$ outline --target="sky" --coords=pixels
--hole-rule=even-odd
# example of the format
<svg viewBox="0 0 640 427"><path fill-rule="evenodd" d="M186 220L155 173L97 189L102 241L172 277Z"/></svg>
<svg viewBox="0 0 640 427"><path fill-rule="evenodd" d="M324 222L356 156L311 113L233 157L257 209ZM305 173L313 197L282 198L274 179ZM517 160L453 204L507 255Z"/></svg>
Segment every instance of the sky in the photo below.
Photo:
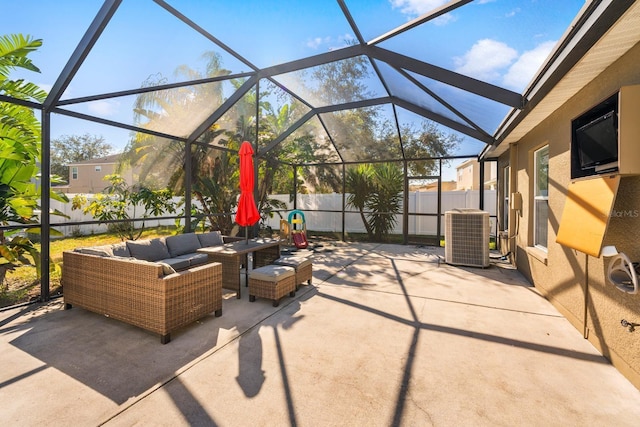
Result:
<svg viewBox="0 0 640 427"><path fill-rule="evenodd" d="M584 4L584 0L477 0L450 13L379 44L384 48L521 93ZM169 4L258 67L265 67L344 47L356 38L336 0L221 1L217 0L168 0ZM122 4L67 89L63 99L137 88L150 76L163 76L168 82L185 80L174 72L182 65L204 72L203 52L213 49L223 52L220 48L179 21L150 0L123 0ZM102 4L96 0L30 0L27 13L23 2L0 0L0 7L5 17L0 24L0 34L23 33L43 40L43 46L30 56L42 73L17 73L11 77L28 79L49 90ZM369 41L447 2L447 0L344 0L365 40ZM509 109L427 80L420 80L455 100L455 106L493 132ZM126 145L130 132L55 114L52 118L52 139L65 135L92 134L101 136L118 151ZM132 96L85 103L71 109L132 125ZM224 53L224 66L233 72L249 71L249 66ZM457 154L476 154L483 148L483 144L467 138Z"/></svg>

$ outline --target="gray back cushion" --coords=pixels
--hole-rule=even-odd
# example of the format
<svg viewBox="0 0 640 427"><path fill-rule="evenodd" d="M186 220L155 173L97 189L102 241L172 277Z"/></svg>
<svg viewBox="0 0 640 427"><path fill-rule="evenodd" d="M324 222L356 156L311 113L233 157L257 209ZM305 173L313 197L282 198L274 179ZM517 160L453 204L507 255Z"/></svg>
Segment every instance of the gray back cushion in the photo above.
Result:
<svg viewBox="0 0 640 427"><path fill-rule="evenodd" d="M172 257L190 253L195 253L201 246L200 241L197 236L193 233L188 233L167 237L166 240L166 244L169 251Z"/></svg>
<svg viewBox="0 0 640 427"><path fill-rule="evenodd" d="M214 231L197 235L202 247L207 247L220 245L224 243L224 241L220 231Z"/></svg>
<svg viewBox="0 0 640 427"><path fill-rule="evenodd" d="M166 246L164 238L156 238L156 239L137 241L127 241L126 244L132 257L143 260L150 261L157 261L172 257L171 256Z"/></svg>

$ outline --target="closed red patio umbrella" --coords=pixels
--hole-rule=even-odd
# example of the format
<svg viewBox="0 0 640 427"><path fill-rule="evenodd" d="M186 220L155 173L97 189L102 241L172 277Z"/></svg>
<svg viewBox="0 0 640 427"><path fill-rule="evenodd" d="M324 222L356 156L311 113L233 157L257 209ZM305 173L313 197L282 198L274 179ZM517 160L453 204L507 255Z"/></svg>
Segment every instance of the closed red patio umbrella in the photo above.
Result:
<svg viewBox="0 0 640 427"><path fill-rule="evenodd" d="M258 212L253 194L254 186L254 181L253 150L252 146L249 142L244 141L241 146L239 151L240 161L240 189L241 191L236 214L235 222L239 225L245 227L245 233L248 243L248 233L246 227L250 226L256 223L261 218Z"/></svg>

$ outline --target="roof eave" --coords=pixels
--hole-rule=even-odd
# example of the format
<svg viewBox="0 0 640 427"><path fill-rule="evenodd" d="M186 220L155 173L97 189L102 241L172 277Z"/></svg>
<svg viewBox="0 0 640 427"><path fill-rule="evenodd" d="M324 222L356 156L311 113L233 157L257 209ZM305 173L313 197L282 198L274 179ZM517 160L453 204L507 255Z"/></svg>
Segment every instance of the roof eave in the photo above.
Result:
<svg viewBox="0 0 640 427"><path fill-rule="evenodd" d="M634 0L593 0L585 4L547 59L524 92L525 105L522 109L513 108L506 116L494 134L495 143L487 146L480 154L481 159L496 158L508 150L509 143L517 142L518 138L512 137L514 132L540 103L551 93L561 80L570 75L575 65L589 54L590 49L607 34L634 3ZM533 124L528 122L527 127L532 128L552 113L555 109L547 112ZM573 93L565 95L558 106L563 104L580 89L576 89Z"/></svg>

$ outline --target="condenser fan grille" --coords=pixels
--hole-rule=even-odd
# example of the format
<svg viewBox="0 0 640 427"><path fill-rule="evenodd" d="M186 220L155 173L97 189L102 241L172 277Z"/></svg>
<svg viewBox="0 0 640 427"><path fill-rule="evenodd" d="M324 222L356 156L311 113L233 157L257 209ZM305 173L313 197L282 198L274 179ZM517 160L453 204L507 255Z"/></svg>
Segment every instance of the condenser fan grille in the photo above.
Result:
<svg viewBox="0 0 640 427"><path fill-rule="evenodd" d="M461 265L483 267L489 267L489 239L490 235L489 216L489 212L473 209L456 209L445 213L445 262L454 265Z"/></svg>

